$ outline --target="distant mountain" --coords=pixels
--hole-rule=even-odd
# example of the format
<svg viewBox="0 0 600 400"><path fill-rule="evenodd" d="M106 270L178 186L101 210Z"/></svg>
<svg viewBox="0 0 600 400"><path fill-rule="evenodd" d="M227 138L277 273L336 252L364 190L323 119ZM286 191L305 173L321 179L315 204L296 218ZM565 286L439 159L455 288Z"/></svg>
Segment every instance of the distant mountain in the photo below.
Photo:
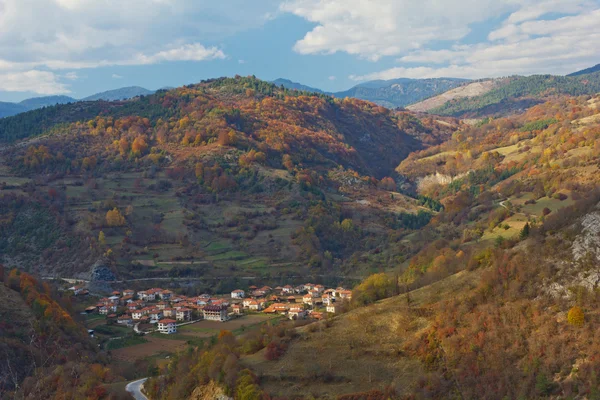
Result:
<svg viewBox="0 0 600 400"><path fill-rule="evenodd" d="M17 103L5 102L0 102L0 118L2 118L12 116L29 110L28 108L22 105Z"/></svg>
<svg viewBox="0 0 600 400"><path fill-rule="evenodd" d="M124 100L139 96L152 94L155 92L141 87L134 86L132 87L126 87L95 94L80 100L67 96L53 96L37 97L24 100L18 103L4 102L0 102L0 118L10 117L18 114L37 109L61 104L73 103L81 101L96 101L100 100L111 101ZM164 91L172 88L163 88Z"/></svg>
<svg viewBox="0 0 600 400"><path fill-rule="evenodd" d="M146 95L150 95L155 92L141 87L135 86L131 87L126 87L107 91L100 93L81 99L81 101L95 101L99 100L112 101L123 100L139 96Z"/></svg>
<svg viewBox="0 0 600 400"><path fill-rule="evenodd" d="M337 98L350 97L371 101L382 106L392 108L403 107L442 93L460 86L470 81L466 79L448 78L416 79L401 78L387 81L379 80L362 83L346 91L332 93Z"/></svg>
<svg viewBox="0 0 600 400"><path fill-rule="evenodd" d="M44 97L39 97L27 99L20 102L19 104L24 106L29 110L31 110L48 106L52 106L58 104L64 104L78 101L72 97L66 96L46 96Z"/></svg>
<svg viewBox="0 0 600 400"><path fill-rule="evenodd" d="M278 86L282 86L288 89L292 89L296 90L303 91L318 93L324 93L322 90L301 84L287 79L280 78L273 81L271 82L274 84Z"/></svg>
<svg viewBox="0 0 600 400"><path fill-rule="evenodd" d="M600 71L600 64L598 64L594 66L583 70L572 73L566 76L577 76L589 74Z"/></svg>

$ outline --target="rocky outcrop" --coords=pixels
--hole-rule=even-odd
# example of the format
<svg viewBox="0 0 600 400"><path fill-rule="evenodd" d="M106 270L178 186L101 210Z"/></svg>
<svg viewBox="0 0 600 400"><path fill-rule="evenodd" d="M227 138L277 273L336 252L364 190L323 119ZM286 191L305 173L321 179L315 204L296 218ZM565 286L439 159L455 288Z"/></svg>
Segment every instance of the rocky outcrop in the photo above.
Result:
<svg viewBox="0 0 600 400"><path fill-rule="evenodd" d="M108 260L100 259L94 263L91 269L90 276L90 281L112 281L117 280L107 261Z"/></svg>
<svg viewBox="0 0 600 400"><path fill-rule="evenodd" d="M218 384L211 380L208 384L197 387L192 393L189 400L233 400L233 398L226 396L222 388L218 386Z"/></svg>

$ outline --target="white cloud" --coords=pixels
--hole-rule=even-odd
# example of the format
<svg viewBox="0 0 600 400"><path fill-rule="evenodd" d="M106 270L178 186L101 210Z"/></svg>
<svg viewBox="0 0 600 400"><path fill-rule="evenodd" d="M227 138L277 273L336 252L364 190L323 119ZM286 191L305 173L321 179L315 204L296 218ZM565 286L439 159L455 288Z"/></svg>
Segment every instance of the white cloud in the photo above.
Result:
<svg viewBox="0 0 600 400"><path fill-rule="evenodd" d="M123 79L123 76L116 74L112 74L111 78L112 77L114 79Z"/></svg>
<svg viewBox="0 0 600 400"><path fill-rule="evenodd" d="M78 74L75 72L69 72L64 75L64 78L73 81L78 80L79 78Z"/></svg>
<svg viewBox="0 0 600 400"><path fill-rule="evenodd" d="M58 82L57 77L54 73L46 71L30 70L30 71L7 73L0 73L0 91L17 92L32 92L46 95L71 93L65 84Z"/></svg>
<svg viewBox="0 0 600 400"><path fill-rule="evenodd" d="M354 80L391 79L403 77L416 78L451 77L478 78L504 76L516 74L528 75L542 73L564 74L593 65L599 62L598 44L600 40L600 4L587 1L572 1L554 0L539 3L539 9L529 5L509 15L501 27L491 32L487 41L471 45L454 45L447 49L436 50L422 49L411 51L398 59L399 66L373 73L349 76ZM537 19L551 12L564 14L568 11L570 15L555 19Z"/></svg>
<svg viewBox="0 0 600 400"><path fill-rule="evenodd" d="M336 76L330 76L327 78L331 81L332 81L336 80Z"/></svg>
<svg viewBox="0 0 600 400"><path fill-rule="evenodd" d="M337 52L344 52L370 59L375 61L384 56L397 56L411 50L418 49L433 41L456 41L470 33L469 25L476 22L484 21L493 16L515 9L517 0L421 0L381 0L375 1L353 0L290 0L282 4L281 10L294 14L318 25L296 43L294 49L301 54L329 54Z"/></svg>
<svg viewBox="0 0 600 400"><path fill-rule="evenodd" d="M224 50L210 43L219 43L226 37L262 25L268 19L268 13L277 10L279 0L264 0L250 5L244 0L229 0L217 3L210 0L0 0L0 73L19 73L32 70L54 70L92 68L106 66L147 64L174 61L204 61L225 58ZM59 79L69 80L65 75Z"/></svg>
<svg viewBox="0 0 600 400"><path fill-rule="evenodd" d="M386 79L400 78L457 77L478 78L519 74L548 73L566 73L595 64L600 60L597 49L600 37L600 2L596 0L446 0L442 2L438 0L378 0L374 1L354 0L287 0L279 10L297 15L317 25L295 44L294 49L301 54L328 54L343 52L375 61L387 56L397 56L398 66L374 73L349 76L355 80ZM499 15L508 15L500 26L489 34L486 40L476 44L461 45L461 40L468 34L473 23L486 22ZM562 18L546 20L541 17L564 14ZM439 50L440 44L447 43L447 48ZM434 43L438 49L427 48Z"/></svg>
<svg viewBox="0 0 600 400"><path fill-rule="evenodd" d="M152 64L167 61L199 61L219 59L224 59L225 55L221 50L216 47L207 48L198 43L182 45L181 46L158 52L149 56L143 54L139 54L131 60L125 61L126 63L135 64Z"/></svg>
<svg viewBox="0 0 600 400"><path fill-rule="evenodd" d="M245 60L241 59L239 59L238 62L238 64L244 64L247 62Z"/></svg>

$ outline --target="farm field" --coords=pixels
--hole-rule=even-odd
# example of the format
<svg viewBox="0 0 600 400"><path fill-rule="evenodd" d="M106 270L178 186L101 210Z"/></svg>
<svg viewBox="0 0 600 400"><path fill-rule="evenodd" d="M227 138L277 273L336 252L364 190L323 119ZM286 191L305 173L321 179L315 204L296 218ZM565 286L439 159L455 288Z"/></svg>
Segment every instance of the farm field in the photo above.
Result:
<svg viewBox="0 0 600 400"><path fill-rule="evenodd" d="M119 349L112 351L112 355L117 359L123 361L132 362L161 353L173 353L179 350L184 350L187 346L185 341L158 338L151 335L146 335L147 342L140 344Z"/></svg>

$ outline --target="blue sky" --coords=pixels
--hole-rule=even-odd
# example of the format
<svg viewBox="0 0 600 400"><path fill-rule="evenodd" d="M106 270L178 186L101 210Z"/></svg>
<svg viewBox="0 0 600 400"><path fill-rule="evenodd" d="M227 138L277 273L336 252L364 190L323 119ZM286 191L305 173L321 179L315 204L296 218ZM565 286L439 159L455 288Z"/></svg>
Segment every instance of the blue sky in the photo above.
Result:
<svg viewBox="0 0 600 400"><path fill-rule="evenodd" d="M541 73L564 74L600 63L600 0L231 0L0 0L0 101L17 101L34 96L64 94L79 98L101 91L135 85L153 89L197 82L211 77L253 74L267 80L283 77L329 91L344 90L362 81L376 79L446 77L478 78Z"/></svg>

